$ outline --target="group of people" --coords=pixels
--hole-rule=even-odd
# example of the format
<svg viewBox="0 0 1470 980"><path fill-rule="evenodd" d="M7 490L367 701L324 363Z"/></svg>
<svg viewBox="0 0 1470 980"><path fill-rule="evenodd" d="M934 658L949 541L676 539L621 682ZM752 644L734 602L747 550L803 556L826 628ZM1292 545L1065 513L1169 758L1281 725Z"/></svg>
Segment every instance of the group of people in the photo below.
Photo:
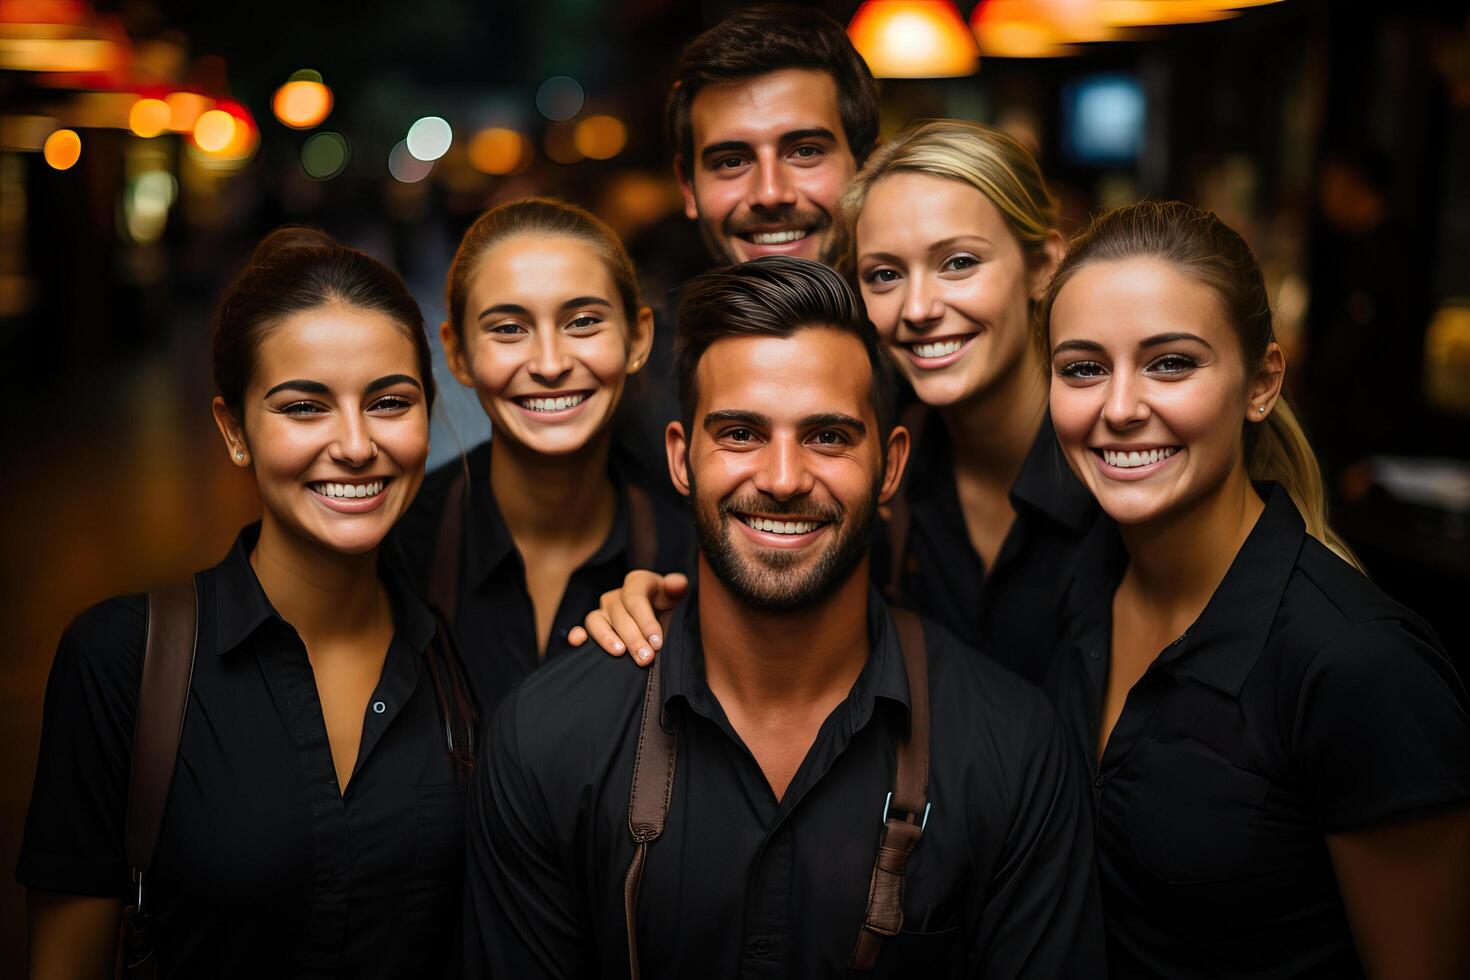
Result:
<svg viewBox="0 0 1470 980"><path fill-rule="evenodd" d="M497 204L467 230L450 268L441 338L454 379L474 391L491 422L492 440L426 476L434 377L422 313L393 270L315 230L285 228L268 236L218 304L214 326L215 417L231 462L254 477L264 509L220 564L197 575L193 666L158 843L145 875L129 863L130 768L154 629L146 596L115 597L82 613L63 634L47 686L41 752L17 876L29 891L32 977L111 976L124 906L149 932L143 968L162 976L828 976L1457 978L1470 971L1470 704L1432 629L1373 585L1329 527L1315 458L1283 395L1285 368L1259 267L1245 242L1209 211L1150 201L1101 214L1068 242L1035 157L1002 131L963 121L922 122L879 145L876 84L837 23L805 7L741 9L684 50L666 111L676 176L717 267L682 286L674 311L645 306L628 252L603 222L571 204L532 198Z"/></svg>

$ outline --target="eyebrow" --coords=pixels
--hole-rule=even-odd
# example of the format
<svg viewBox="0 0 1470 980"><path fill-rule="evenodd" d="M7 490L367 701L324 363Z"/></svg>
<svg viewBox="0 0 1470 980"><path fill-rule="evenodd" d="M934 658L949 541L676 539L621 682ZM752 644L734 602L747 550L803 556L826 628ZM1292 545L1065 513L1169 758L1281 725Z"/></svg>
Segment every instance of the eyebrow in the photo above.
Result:
<svg viewBox="0 0 1470 980"><path fill-rule="evenodd" d="M485 309L478 315L477 319L483 319L488 316L503 314L521 315L526 316L531 315L529 309L519 304L504 303L494 305ZM614 307L610 301L596 296L588 295L571 298L560 304L559 311L563 311L575 307L593 305L599 305L610 309Z"/></svg>
<svg viewBox="0 0 1470 980"><path fill-rule="evenodd" d="M868 428L860 419L841 413L821 413L807 416L800 420L799 427L803 429L829 427L850 427L860 434L866 434Z"/></svg>
<svg viewBox="0 0 1470 980"><path fill-rule="evenodd" d="M1187 332L1169 332L1151 336L1141 341L1138 346L1144 348L1185 341L1198 343L1213 351L1213 347L1200 336ZM1053 350L1053 356L1070 351L1081 351L1096 353L1104 351L1104 347L1097 342L1085 340L1068 340L1057 345Z"/></svg>
<svg viewBox="0 0 1470 980"><path fill-rule="evenodd" d="M269 398L279 392L287 390L316 395L327 395L331 393L328 386L320 382L302 379L294 379L275 385L266 392L262 398ZM411 376L403 374L394 374L379 378L367 385L365 392L369 394L399 384L409 384L422 391L422 386L419 381Z"/></svg>
<svg viewBox="0 0 1470 980"><path fill-rule="evenodd" d="M366 387L365 392L370 394L380 390L400 384L408 384L422 391L422 386L418 380L411 376L403 374L394 374L379 378L372 382Z"/></svg>
<svg viewBox="0 0 1470 980"><path fill-rule="evenodd" d="M944 250L966 241L975 241L993 247L993 243L982 235L972 234L954 236L932 243L926 247L926 251L932 253ZM882 251L865 252L859 257L859 261L881 260L895 262L899 261L898 256Z"/></svg>
<svg viewBox="0 0 1470 980"><path fill-rule="evenodd" d="M771 421L769 417L760 413L733 409L713 411L705 415L703 422L704 426L708 427L725 422L737 422L756 427L769 428Z"/></svg>
<svg viewBox="0 0 1470 980"><path fill-rule="evenodd" d="M772 428L771 418L761 413L741 410L729 409L710 412L704 418L704 425L708 427L725 422L735 422L759 428ZM801 429L841 426L852 428L860 434L866 434L867 426L859 419L843 413L819 413L804 417L798 421L797 427Z"/></svg>
<svg viewBox="0 0 1470 980"><path fill-rule="evenodd" d="M809 139L821 139L836 143L837 137L833 131L824 127L811 128L795 130L781 134L777 140L778 144L787 144ZM726 152L751 150L752 145L749 141L731 140L708 145L699 152L701 160L707 161L709 157Z"/></svg>

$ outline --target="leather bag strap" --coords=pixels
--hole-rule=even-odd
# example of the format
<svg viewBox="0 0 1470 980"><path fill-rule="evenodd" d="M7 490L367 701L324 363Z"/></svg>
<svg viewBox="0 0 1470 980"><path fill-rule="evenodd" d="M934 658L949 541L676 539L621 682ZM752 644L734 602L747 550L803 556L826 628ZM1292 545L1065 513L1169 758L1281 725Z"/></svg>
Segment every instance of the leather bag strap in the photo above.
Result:
<svg viewBox="0 0 1470 980"><path fill-rule="evenodd" d="M429 572L429 601L439 612L445 621L452 626L456 619L460 577L460 565L464 516L463 512L466 475L462 472L455 475L448 487L438 531L433 559Z"/></svg>
<svg viewBox="0 0 1470 980"><path fill-rule="evenodd" d="M676 740L672 731L663 726L662 711L660 657L647 670L644 700L628 809L628 824L635 848L625 879L625 919L631 980L639 979L636 926L638 895L649 845L663 833L670 806L676 759ZM665 613L660 618L660 625L666 638L671 614Z"/></svg>
<svg viewBox="0 0 1470 980"><path fill-rule="evenodd" d="M898 633L909 686L910 728L908 737L897 746L895 785L884 813L884 825L870 882L867 913L849 964L854 971L873 971L884 938L900 933L903 923L902 888L908 858L920 840L928 817L927 785L930 735L926 648L922 622L918 616L905 610L891 609Z"/></svg>
<svg viewBox="0 0 1470 980"><path fill-rule="evenodd" d="M198 599L193 579L151 592L148 597L147 631L130 766L125 833L125 857L137 877L149 870L155 852L168 793L173 776L188 699L197 641Z"/></svg>

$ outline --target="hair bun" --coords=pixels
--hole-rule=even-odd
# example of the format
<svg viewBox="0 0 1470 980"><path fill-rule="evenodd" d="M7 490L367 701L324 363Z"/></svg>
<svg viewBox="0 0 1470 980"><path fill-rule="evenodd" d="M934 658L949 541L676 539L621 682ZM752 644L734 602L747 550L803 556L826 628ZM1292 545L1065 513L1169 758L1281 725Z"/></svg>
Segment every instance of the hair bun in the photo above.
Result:
<svg viewBox="0 0 1470 980"><path fill-rule="evenodd" d="M294 253L309 251L332 250L344 247L322 229L306 226L286 226L277 229L264 237L254 250L250 261L251 265L273 264Z"/></svg>

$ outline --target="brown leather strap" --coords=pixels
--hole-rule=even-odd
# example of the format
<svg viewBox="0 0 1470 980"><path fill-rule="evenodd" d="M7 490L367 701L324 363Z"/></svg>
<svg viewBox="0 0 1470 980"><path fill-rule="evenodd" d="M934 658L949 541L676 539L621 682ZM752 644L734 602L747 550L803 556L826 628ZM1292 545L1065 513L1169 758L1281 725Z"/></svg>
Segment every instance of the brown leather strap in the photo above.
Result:
<svg viewBox="0 0 1470 980"><path fill-rule="evenodd" d="M906 567L911 516L910 503L908 499L910 472L905 472L899 491L888 502L887 532L889 547L889 579L884 585L885 596L892 602L902 602L903 591L902 585ZM909 431L911 451L916 446L930 415L929 407L921 402L915 402L903 410L899 422Z"/></svg>
<svg viewBox="0 0 1470 980"><path fill-rule="evenodd" d="M626 553L630 570L635 569L654 570L658 557L658 534L653 506L646 492L629 482L626 487L628 509Z"/></svg>
<svg viewBox="0 0 1470 980"><path fill-rule="evenodd" d="M908 857L921 838L927 818L927 776L929 764L929 694L927 678L927 659L922 620L907 610L891 609L898 633L909 686L910 726L908 738L898 744L894 788L884 814L884 825L871 878L866 917L849 965L855 971L873 970L884 938L900 933L903 923L902 888Z"/></svg>
<svg viewBox="0 0 1470 980"><path fill-rule="evenodd" d="M173 776L189 694L197 640L198 600L193 579L149 593L147 629L131 757L125 830L125 856L136 878L148 872L155 852L167 798Z"/></svg>
<svg viewBox="0 0 1470 980"><path fill-rule="evenodd" d="M429 571L429 601L441 614L446 622L452 626L456 619L460 574L460 564L462 545L464 495L467 476L462 472L455 475L448 487L438 532L432 564Z"/></svg>
<svg viewBox="0 0 1470 980"><path fill-rule="evenodd" d="M660 667L661 657L647 669L645 692L628 812L629 830L636 847L625 880L625 919L631 980L639 980L639 963L637 949L636 918L639 888L647 856L647 847L663 833L669 811L676 759L676 741L672 732L663 726ZM660 628L667 638L671 613L660 615Z"/></svg>

